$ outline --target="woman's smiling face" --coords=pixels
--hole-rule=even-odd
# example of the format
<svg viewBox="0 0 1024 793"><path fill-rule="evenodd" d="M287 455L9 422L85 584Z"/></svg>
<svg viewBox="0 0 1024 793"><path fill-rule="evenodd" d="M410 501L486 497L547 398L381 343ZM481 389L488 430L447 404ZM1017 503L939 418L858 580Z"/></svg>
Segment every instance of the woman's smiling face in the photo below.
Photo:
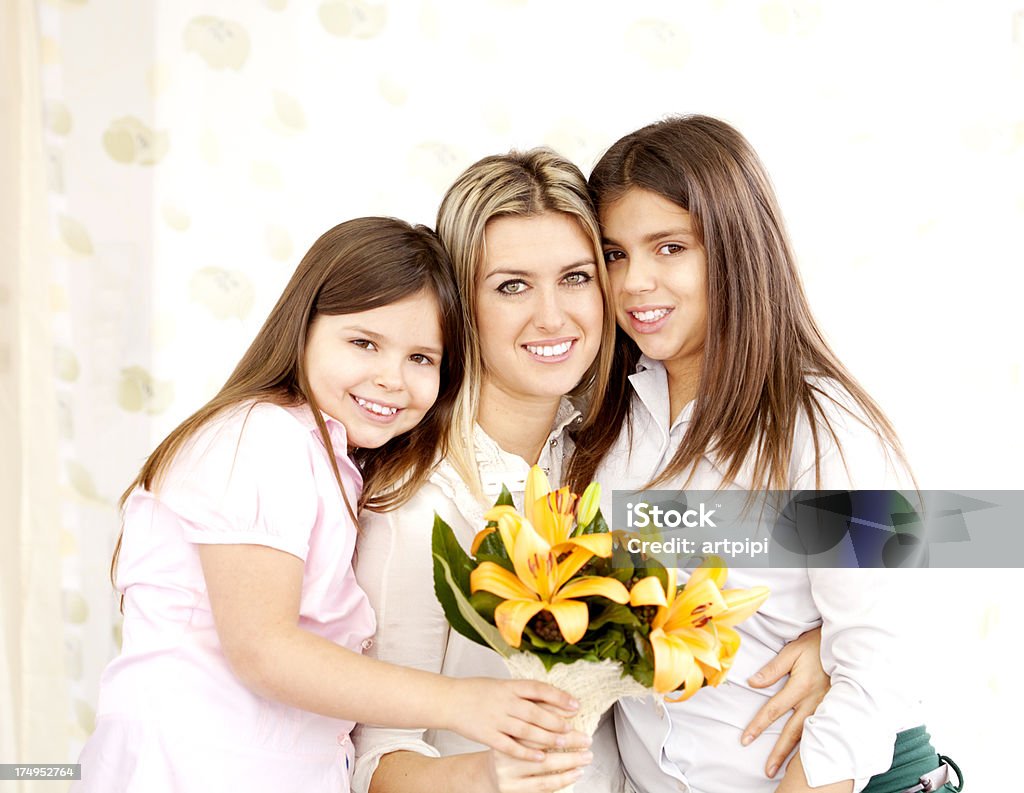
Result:
<svg viewBox="0 0 1024 793"><path fill-rule="evenodd" d="M690 213L657 193L634 186L617 199L602 206L600 211L603 245L617 322L648 357L664 362L669 373L701 370L707 326L707 264L705 250L699 239L695 222Z"/></svg>
<svg viewBox="0 0 1024 793"><path fill-rule="evenodd" d="M590 238L573 217L556 211L532 216L501 216L488 221L484 235L484 258L476 284L476 321L484 367L484 388L498 388L510 395L529 399L544 398L558 399L575 388L595 359L601 342L603 315L602 297L597 279L596 253Z"/></svg>

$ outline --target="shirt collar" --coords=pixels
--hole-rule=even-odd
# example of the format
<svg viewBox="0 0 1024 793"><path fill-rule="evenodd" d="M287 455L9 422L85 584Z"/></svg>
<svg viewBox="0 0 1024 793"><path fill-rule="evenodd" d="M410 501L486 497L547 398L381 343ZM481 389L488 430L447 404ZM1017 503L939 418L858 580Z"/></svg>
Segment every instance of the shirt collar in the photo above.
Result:
<svg viewBox="0 0 1024 793"><path fill-rule="evenodd" d="M636 366L636 372L628 377L638 397L655 420L656 425L670 438L670 432L683 425L688 425L694 410L695 400L691 400L680 412L670 429L668 425L670 408L667 373L663 363L642 354ZM739 483L751 482L753 477L754 461L752 455L748 455L737 474L735 481ZM702 456L704 461L716 471L719 477L724 477L728 467L726 462L706 450ZM682 434L673 443L669 458L682 439Z"/></svg>
<svg viewBox="0 0 1024 793"><path fill-rule="evenodd" d="M507 485L512 492L522 489L531 466L519 456L503 450L496 441L487 434L480 425L476 423L474 439L475 454L484 494L489 497L499 494L501 484ZM567 397L563 397L559 404L553 425L542 450L539 463L556 481L561 477L561 456L564 452L564 435L568 427L581 417L581 412ZM559 443L552 445L553 440Z"/></svg>
<svg viewBox="0 0 1024 793"><path fill-rule="evenodd" d="M639 399L653 418L657 427L667 436L669 431L669 418L670 406L668 392L667 372L661 362L642 356L636 367L635 373L628 376L630 383Z"/></svg>
<svg viewBox="0 0 1024 793"><path fill-rule="evenodd" d="M690 421L695 405L695 399L685 405L670 428L669 423L670 404L667 371L663 363L642 354L636 365L636 371L628 379L637 395L655 419L658 426L666 432Z"/></svg>
<svg viewBox="0 0 1024 793"><path fill-rule="evenodd" d="M560 436L565 429L575 422L582 420L582 413L573 403L568 397L563 397L560 402L556 415L552 431L549 436L549 440Z"/></svg>
<svg viewBox="0 0 1024 793"><path fill-rule="evenodd" d="M347 431L342 423L321 410L321 415L328 432L339 469L347 469L356 476L358 483L362 481L360 469L348 454ZM306 427L322 446L323 442L311 408L308 403L286 408L302 425Z"/></svg>

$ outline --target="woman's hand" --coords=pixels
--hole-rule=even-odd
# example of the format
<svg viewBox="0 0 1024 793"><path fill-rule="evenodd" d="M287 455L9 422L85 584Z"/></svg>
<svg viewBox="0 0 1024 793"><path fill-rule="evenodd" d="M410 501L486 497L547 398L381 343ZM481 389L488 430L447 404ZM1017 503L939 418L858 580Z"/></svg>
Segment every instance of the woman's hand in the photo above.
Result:
<svg viewBox="0 0 1024 793"><path fill-rule="evenodd" d="M773 778L784 760L797 745L801 737L805 719L813 714L829 689L830 682L822 667L820 656L821 629L817 628L803 634L785 646L774 659L747 681L752 687L761 688L771 685L788 673L789 678L784 687L764 704L744 731L742 742L746 746L759 736L768 726L789 711L794 711L783 728L766 762L765 771L768 777Z"/></svg>
<svg viewBox="0 0 1024 793"><path fill-rule="evenodd" d="M594 755L588 750L591 740L582 733L573 732L566 735L565 751L548 752L541 763L521 760L497 751L486 752L488 763L488 776L492 793L535 793L558 790L574 783L582 776L584 767L592 761Z"/></svg>
<svg viewBox="0 0 1024 793"><path fill-rule="evenodd" d="M446 698L445 728L514 758L536 764L547 760L543 748L567 748L569 727L566 719L574 715L579 706L568 694L548 684L527 680L498 680L486 678L452 679L453 695ZM547 788L522 788L532 790L541 790Z"/></svg>

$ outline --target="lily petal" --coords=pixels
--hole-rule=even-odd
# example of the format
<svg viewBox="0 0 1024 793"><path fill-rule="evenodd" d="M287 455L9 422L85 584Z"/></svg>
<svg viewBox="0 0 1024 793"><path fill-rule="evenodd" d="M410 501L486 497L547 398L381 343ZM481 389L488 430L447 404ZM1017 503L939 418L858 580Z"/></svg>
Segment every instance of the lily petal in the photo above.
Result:
<svg viewBox="0 0 1024 793"><path fill-rule="evenodd" d="M731 669L740 645L740 636L733 628L716 626L715 630L718 637L718 646L717 650L719 658L717 665L701 664L708 684L712 686L717 686L726 679L728 673Z"/></svg>
<svg viewBox="0 0 1024 793"><path fill-rule="evenodd" d="M694 663L685 678L684 683L685 688L678 697L666 697L666 700L672 702L679 702L687 700L691 697L702 687L704 680L704 674L699 664Z"/></svg>
<svg viewBox="0 0 1024 793"><path fill-rule="evenodd" d="M594 555L604 558L610 557L612 553L612 535L608 533L592 533L594 534L580 535L566 540L560 545L572 545L587 548Z"/></svg>
<svg viewBox="0 0 1024 793"><path fill-rule="evenodd" d="M594 555L593 553L584 547L575 547L567 543L561 547L569 549L569 555L558 563L555 586L556 589L561 587L573 577ZM554 553L558 554L558 549L552 549Z"/></svg>
<svg viewBox="0 0 1024 793"><path fill-rule="evenodd" d="M486 528L477 533L471 545L470 554L475 557L478 551L478 550L484 539L496 530L493 526L489 528Z"/></svg>
<svg viewBox="0 0 1024 793"><path fill-rule="evenodd" d="M669 606L665 622L665 630L671 630L679 627L690 626L696 620L711 618L726 610L726 604L719 590L711 580L706 579L694 586L688 582L684 589Z"/></svg>
<svg viewBox="0 0 1024 793"><path fill-rule="evenodd" d="M553 615L566 642L570 644L575 644L583 637L589 624L589 615L587 605L581 601L560 599L552 603L545 608Z"/></svg>
<svg viewBox="0 0 1024 793"><path fill-rule="evenodd" d="M723 560L717 556L709 556L694 570L690 577L688 584L698 585L705 580L710 580L714 582L717 588L721 590L725 586L728 575L728 569Z"/></svg>
<svg viewBox="0 0 1024 793"><path fill-rule="evenodd" d="M501 635L510 646L518 648L521 643L523 630L531 618L544 608L544 604L538 600L517 600L507 600L497 606L494 613L495 623Z"/></svg>
<svg viewBox="0 0 1024 793"><path fill-rule="evenodd" d="M497 519L498 529L501 536L507 552L510 557L514 556L514 551L517 537L523 531L524 527L529 527L532 532L532 527L523 517L513 510L499 515Z"/></svg>
<svg viewBox="0 0 1024 793"><path fill-rule="evenodd" d="M769 596L770 590L762 585L748 589L742 589L726 590L721 593L727 609L714 617L716 625L726 627L736 625L754 614Z"/></svg>
<svg viewBox="0 0 1024 793"><path fill-rule="evenodd" d="M503 505L495 505L485 513L483 517L487 521L493 521L497 522L502 515L518 515L518 513L513 506L501 504Z"/></svg>
<svg viewBox="0 0 1024 793"><path fill-rule="evenodd" d="M539 499L533 505L531 522L539 534L552 545L564 542L568 537L572 527L573 515L571 508L567 512L561 508L566 505L559 503L559 495L571 496L575 500L566 487L559 491L554 491Z"/></svg>
<svg viewBox="0 0 1024 793"><path fill-rule="evenodd" d="M547 595L554 587L555 565L550 545L536 532L530 524L524 523L517 533L511 555L515 572L523 583L546 599Z"/></svg>
<svg viewBox="0 0 1024 793"><path fill-rule="evenodd" d="M612 578L597 576L585 576L570 581L559 590L555 600L593 596L601 596L620 604L629 603L629 593L621 582Z"/></svg>
<svg viewBox="0 0 1024 793"><path fill-rule="evenodd" d="M720 665L720 655L721 649L718 641L712 631L705 629L697 629L687 627L672 631L670 635L684 642L697 660L714 669L718 669Z"/></svg>
<svg viewBox="0 0 1024 793"><path fill-rule="evenodd" d="M653 687L660 693L666 693L677 689L685 680L696 665L692 654L685 643L666 634L661 629L653 629L649 636L654 656L654 674Z"/></svg>
<svg viewBox="0 0 1024 793"><path fill-rule="evenodd" d="M649 576L634 584L630 590L630 605L635 606L660 606L664 607L668 605L665 592L660 580L655 576Z"/></svg>
<svg viewBox="0 0 1024 793"><path fill-rule="evenodd" d="M540 466L534 465L531 469L526 480L524 496L524 511L526 519L533 523L533 508L537 500L541 498L552 490L546 474Z"/></svg>
<svg viewBox="0 0 1024 793"><path fill-rule="evenodd" d="M486 560L470 573L470 592L486 591L505 599L537 599L537 594L532 591L516 576L501 566Z"/></svg>

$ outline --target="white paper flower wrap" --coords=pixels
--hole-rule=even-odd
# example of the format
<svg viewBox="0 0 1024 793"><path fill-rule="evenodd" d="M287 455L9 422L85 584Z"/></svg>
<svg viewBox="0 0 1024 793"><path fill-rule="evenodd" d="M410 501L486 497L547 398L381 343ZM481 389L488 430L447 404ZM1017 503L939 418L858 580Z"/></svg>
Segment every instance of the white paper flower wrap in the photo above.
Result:
<svg viewBox="0 0 1024 793"><path fill-rule="evenodd" d="M623 675L622 664L608 659L598 662L580 660L570 663L556 663L547 671L538 656L525 652L517 652L504 659L512 678L536 680L551 684L574 697L580 704L577 714L569 720L571 728L592 737L602 716L618 699L629 696L648 696L654 692L628 675ZM560 789L557 793L573 793L574 785Z"/></svg>

